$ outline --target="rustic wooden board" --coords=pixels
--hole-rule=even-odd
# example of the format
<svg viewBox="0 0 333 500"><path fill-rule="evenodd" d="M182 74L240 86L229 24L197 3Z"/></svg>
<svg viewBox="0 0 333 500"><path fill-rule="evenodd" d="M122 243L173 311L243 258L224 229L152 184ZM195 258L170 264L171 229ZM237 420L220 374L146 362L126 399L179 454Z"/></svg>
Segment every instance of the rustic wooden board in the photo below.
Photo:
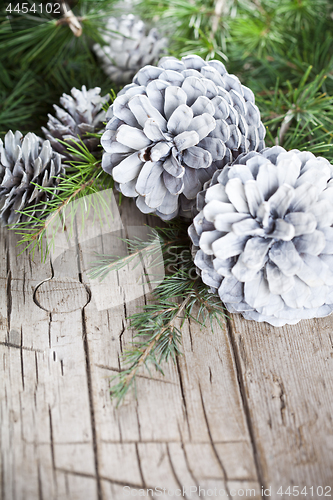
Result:
<svg viewBox="0 0 333 500"><path fill-rule="evenodd" d="M167 363L164 375L142 371L137 383L137 399L131 393L117 410L109 395L110 377L119 371L121 354L133 335L127 318L148 300L151 284L146 280L138 294L138 281L142 272L140 265L134 270L130 266L110 275L102 285L89 279L87 272L95 251L121 253L123 245L116 236L143 232L143 225L154 221L138 212L129 201L121 206L121 224L113 225L113 232L86 228L83 233L77 232L74 243L66 246L60 234L52 260L42 264L25 254L18 256L15 236L1 229L0 277L1 297L0 305L1 397L0 426L1 500L67 499L104 500L126 498L124 486L135 489L164 488L174 491L185 489L184 498L203 498L194 489L225 491L233 498L245 498L246 490L255 489L257 499L262 498L261 486L272 489L271 499L288 498L277 494L278 486L333 486L333 441L332 408L333 362L332 319L305 321L294 327L276 328L244 321L238 315L227 321L224 328L200 329L193 321L185 323L183 330L183 355L176 364ZM166 490L161 497L169 498Z"/></svg>
<svg viewBox="0 0 333 500"><path fill-rule="evenodd" d="M333 486L333 432L332 419L333 397L333 345L332 318L303 321L292 327L274 328L268 325L257 325L235 315L230 323L236 355L243 382L255 442L262 470L262 480L276 492L282 484L284 491L289 485L310 486Z"/></svg>

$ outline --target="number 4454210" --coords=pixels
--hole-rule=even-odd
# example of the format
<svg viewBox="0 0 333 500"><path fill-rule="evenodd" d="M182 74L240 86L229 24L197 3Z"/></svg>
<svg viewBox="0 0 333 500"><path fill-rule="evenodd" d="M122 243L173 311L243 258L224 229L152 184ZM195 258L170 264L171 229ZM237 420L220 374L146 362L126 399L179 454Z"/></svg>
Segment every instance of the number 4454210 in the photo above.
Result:
<svg viewBox="0 0 333 500"><path fill-rule="evenodd" d="M316 497L314 498L321 497L331 497L331 486L303 487L302 489L298 486L289 487L284 490L281 485L277 492L277 495L297 496L303 495L307 498Z"/></svg>
<svg viewBox="0 0 333 500"><path fill-rule="evenodd" d="M10 13L14 12L20 14L20 13L24 14L29 13L38 13L43 14L41 13L54 14L61 14L60 3L52 3L42 4L44 3L36 4L24 3L20 4L20 3L15 4L9 3L6 9L6 12Z"/></svg>

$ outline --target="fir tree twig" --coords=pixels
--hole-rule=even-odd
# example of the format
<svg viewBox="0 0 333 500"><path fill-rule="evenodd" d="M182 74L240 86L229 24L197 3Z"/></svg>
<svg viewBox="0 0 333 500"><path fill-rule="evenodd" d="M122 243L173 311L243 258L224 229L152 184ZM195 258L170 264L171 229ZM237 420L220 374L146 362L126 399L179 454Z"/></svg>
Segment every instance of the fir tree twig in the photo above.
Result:
<svg viewBox="0 0 333 500"><path fill-rule="evenodd" d="M121 361L126 367L113 377L111 383L111 396L120 404L130 387L134 386L140 370L144 366L150 374L150 366L154 366L156 370L163 374L162 363L170 358L174 360L181 352L180 348L182 332L181 328L186 319L191 319L205 327L208 318L212 328L214 318L222 325L220 319L225 316L225 310L218 297L210 293L197 274L190 251L190 242L187 232L187 224L172 220L167 228L155 228L150 239L146 242L137 238L133 240L124 240L129 246L131 253L123 258L114 258L110 256L102 256L101 260L95 263L89 276L102 277L111 269L117 270L130 262L144 250L152 256L159 248L163 257L163 263L166 274L163 281L158 283L152 294L153 302L144 306L143 311L132 315L129 319L130 325L135 331L133 343L124 353ZM154 265L157 261L151 261L150 266ZM149 267L145 276L149 277ZM157 243L151 243L153 237Z"/></svg>

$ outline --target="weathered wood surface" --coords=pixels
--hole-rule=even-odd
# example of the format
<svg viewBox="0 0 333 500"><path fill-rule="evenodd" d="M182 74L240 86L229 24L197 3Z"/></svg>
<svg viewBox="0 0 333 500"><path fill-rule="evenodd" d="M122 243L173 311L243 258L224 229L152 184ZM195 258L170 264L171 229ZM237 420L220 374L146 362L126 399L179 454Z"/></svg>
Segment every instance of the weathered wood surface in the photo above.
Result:
<svg viewBox="0 0 333 500"><path fill-rule="evenodd" d="M300 495L301 498L319 498L316 487L333 487L333 345L332 318L302 322L295 327L275 328L233 317L221 329L215 324L215 334L188 321L183 328L183 354L176 365L170 363L165 368L165 378L153 372L153 379L144 371L139 378L137 399L131 394L118 410L109 398L109 380L120 368L119 356L132 337L127 318L148 300L149 284L144 287L145 295L135 296L135 272L128 268L112 274L104 285L93 284L86 273L93 250L108 252L120 243L111 233L84 239L75 245L43 264L26 254L18 256L14 234L1 230L0 275L1 299L0 305L1 397L0 425L1 500L104 500L125 498L125 486L135 489L166 488L187 498L203 498L203 490L213 498L224 498L218 493L224 490L233 498L265 498L260 487L271 488L270 499L291 498L277 493L280 486L314 487L314 494ZM138 226L138 231L149 220L126 202L121 206L122 226L117 228L125 234L128 226Z"/></svg>

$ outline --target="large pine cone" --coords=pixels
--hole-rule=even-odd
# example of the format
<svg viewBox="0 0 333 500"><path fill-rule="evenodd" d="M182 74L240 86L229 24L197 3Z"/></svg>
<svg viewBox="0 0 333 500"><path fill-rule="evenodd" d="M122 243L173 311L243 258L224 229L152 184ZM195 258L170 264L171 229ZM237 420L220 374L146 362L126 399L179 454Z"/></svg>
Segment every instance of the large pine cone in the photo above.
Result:
<svg viewBox="0 0 333 500"><path fill-rule="evenodd" d="M55 193L41 191L38 186L47 187L56 187L61 177L64 173L64 169L61 163L61 156L53 151L48 140L44 141L31 132L24 137L18 130L14 135L10 130L5 137L4 144L0 139L0 219L1 225L16 225L22 222L30 221L34 226L34 218L42 218L45 207L45 203L52 200ZM26 217L18 212L31 208L31 217Z"/></svg>
<svg viewBox="0 0 333 500"><path fill-rule="evenodd" d="M93 48L97 56L100 58L104 72L109 76L111 80L117 83L128 83L139 69L148 64L154 64L161 56L165 52L167 41L165 38L161 38L155 28L151 29L148 33L144 22L131 14L127 14L117 18L109 18L106 28L110 32L103 35L106 45L95 44Z"/></svg>
<svg viewBox="0 0 333 500"><path fill-rule="evenodd" d="M104 97L100 96L101 89L97 87L89 90L83 85L81 90L74 88L71 91L72 97L64 93L60 100L61 107L54 105L56 116L48 115L49 120L47 124L47 128L42 127L45 136L50 142L53 149L61 154L67 159L73 159L74 155L68 152L66 146L58 140L65 142L72 146L81 139L87 148L92 154L96 154L99 149L99 139L88 135L90 133L99 133L104 127L103 123L106 119L106 114L102 107L104 103L108 100L107 96Z"/></svg>
<svg viewBox="0 0 333 500"><path fill-rule="evenodd" d="M140 70L134 78L133 83L125 87L118 95L107 114L108 124L101 140L104 150L102 168L112 175L119 190L126 196L137 198L137 205L143 213L154 212L166 221L180 214L192 218L197 193L201 190L204 182L211 178L214 172L237 157L240 153L263 148L265 131L252 91L241 84L236 76L228 74L223 64L218 61L206 62L198 56L187 56L180 61L172 57L162 58L157 67L148 66Z"/></svg>
<svg viewBox="0 0 333 500"><path fill-rule="evenodd" d="M189 229L189 233L194 244L195 263L204 282L217 292L229 311L242 313L246 319L265 321L275 326L294 324L303 319L326 316L333 311L333 168L327 160L306 152L295 150L287 152L281 147L265 148L260 154L254 152L242 155L229 167L220 172L216 172L208 188L198 195L198 213Z"/></svg>

